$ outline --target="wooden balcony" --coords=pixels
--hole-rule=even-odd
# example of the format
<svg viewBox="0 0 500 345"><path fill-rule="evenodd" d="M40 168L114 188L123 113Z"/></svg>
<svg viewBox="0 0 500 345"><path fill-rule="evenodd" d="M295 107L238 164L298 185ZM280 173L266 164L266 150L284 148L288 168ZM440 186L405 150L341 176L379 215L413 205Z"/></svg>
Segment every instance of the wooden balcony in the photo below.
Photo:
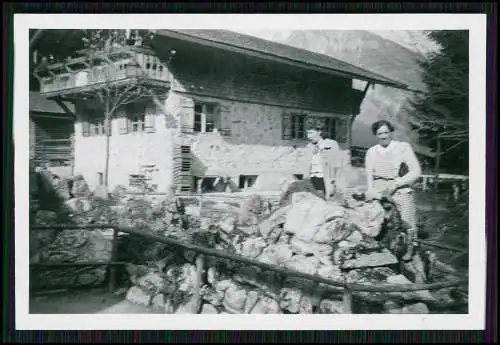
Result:
<svg viewBox="0 0 500 345"><path fill-rule="evenodd" d="M36 77L40 80L40 93L48 98L61 97L68 98L77 97L96 89L104 87L117 87L129 85L135 82L145 83L153 88L168 89L170 85L170 78L168 69L151 50L135 47L127 47L109 52L95 52L91 57L87 56L71 59L63 63L58 63L39 68L34 72Z"/></svg>

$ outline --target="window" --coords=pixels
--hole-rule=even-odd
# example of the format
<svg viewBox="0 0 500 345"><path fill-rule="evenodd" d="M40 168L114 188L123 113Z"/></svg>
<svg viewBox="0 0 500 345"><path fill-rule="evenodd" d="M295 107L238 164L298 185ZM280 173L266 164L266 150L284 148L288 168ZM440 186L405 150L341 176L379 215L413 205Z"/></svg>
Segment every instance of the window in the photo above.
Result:
<svg viewBox="0 0 500 345"><path fill-rule="evenodd" d="M120 114L118 118L120 134L149 132L148 133L155 132L155 127L156 107L150 103L136 102L135 103L127 104L124 108L120 110Z"/></svg>
<svg viewBox="0 0 500 345"><path fill-rule="evenodd" d="M239 178L239 188L245 190L248 188L253 186L256 181L258 176L256 175L240 175Z"/></svg>
<svg viewBox="0 0 500 345"><path fill-rule="evenodd" d="M89 126L90 136L102 136L106 134L106 130L105 121L104 119L97 119L90 123L89 122Z"/></svg>
<svg viewBox="0 0 500 345"><path fill-rule="evenodd" d="M282 118L282 140L299 139L305 139L306 137L305 123L307 114L285 113Z"/></svg>
<svg viewBox="0 0 500 345"><path fill-rule="evenodd" d="M130 132L143 132L145 129L145 125L146 105L141 102L134 102L126 106L126 114L128 121L128 127Z"/></svg>
<svg viewBox="0 0 500 345"><path fill-rule="evenodd" d="M200 194L211 193L220 193L237 191L238 189L230 177L218 176L193 176L193 189L196 193Z"/></svg>
<svg viewBox="0 0 500 345"><path fill-rule="evenodd" d="M106 122L103 116L97 117L94 115L88 115L91 113L87 112L84 116L86 117L81 121L82 135L83 137L98 136L105 136L107 132Z"/></svg>
<svg viewBox="0 0 500 345"><path fill-rule="evenodd" d="M145 114L143 113L137 113L130 115L129 122L130 120L130 131L133 132L143 132L145 129Z"/></svg>
<svg viewBox="0 0 500 345"><path fill-rule="evenodd" d="M195 103L194 108L194 126L193 128L194 132L204 133L205 132L214 132L217 127L217 117L216 108L215 104L211 103Z"/></svg>
<svg viewBox="0 0 500 345"><path fill-rule="evenodd" d="M325 121L325 135L327 138L335 140L336 138L336 119L334 118L326 118Z"/></svg>
<svg viewBox="0 0 500 345"><path fill-rule="evenodd" d="M282 117L282 140L301 139L306 139L306 131L312 126L318 126L324 129L326 138L336 139L336 124L337 120L336 118L320 116L309 116L305 114L289 113L285 113Z"/></svg>
<svg viewBox="0 0 500 345"><path fill-rule="evenodd" d="M302 180L303 178L303 174L294 174L293 176L298 180Z"/></svg>

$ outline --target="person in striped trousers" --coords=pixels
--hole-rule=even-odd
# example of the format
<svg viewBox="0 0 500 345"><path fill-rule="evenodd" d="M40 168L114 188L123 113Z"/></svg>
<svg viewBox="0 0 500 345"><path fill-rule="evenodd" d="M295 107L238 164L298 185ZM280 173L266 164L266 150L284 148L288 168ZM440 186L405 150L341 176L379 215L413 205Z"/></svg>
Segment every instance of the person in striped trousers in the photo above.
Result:
<svg viewBox="0 0 500 345"><path fill-rule="evenodd" d="M367 182L368 188L367 195L371 198L377 199L383 196L391 196L401 215L402 219L407 224L408 245L408 249L403 257L403 261L411 261L414 253L414 249L417 244L417 229L416 208L412 184L421 176L421 168L418 160L410 144L405 142L393 140L394 127L389 121L381 120L374 123L371 128L374 135L377 136L379 143L369 148L365 157L365 165L367 176Z"/></svg>

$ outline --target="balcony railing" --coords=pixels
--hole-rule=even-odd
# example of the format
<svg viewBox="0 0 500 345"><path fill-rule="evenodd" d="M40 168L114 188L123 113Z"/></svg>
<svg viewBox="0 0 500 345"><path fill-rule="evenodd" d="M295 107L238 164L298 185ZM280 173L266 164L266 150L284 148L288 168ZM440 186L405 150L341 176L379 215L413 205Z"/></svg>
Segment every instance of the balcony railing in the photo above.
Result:
<svg viewBox="0 0 500 345"><path fill-rule="evenodd" d="M40 90L41 94L47 94L80 88L90 87L105 83L110 83L124 81L141 76L145 77L149 81L163 83L169 83L169 77L168 69L152 51L132 47L113 51L108 53L102 52L97 52L90 57L84 56L66 61L66 62L49 65L42 69L35 70L35 75L40 81Z"/></svg>

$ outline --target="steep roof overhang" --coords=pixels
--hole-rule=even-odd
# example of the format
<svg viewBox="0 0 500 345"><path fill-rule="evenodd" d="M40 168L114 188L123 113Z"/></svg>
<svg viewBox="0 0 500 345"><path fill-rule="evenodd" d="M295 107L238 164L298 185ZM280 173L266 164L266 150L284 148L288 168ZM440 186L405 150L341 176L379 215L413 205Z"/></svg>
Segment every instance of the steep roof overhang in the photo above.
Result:
<svg viewBox="0 0 500 345"><path fill-rule="evenodd" d="M350 79L356 79L368 82L371 84L377 84L399 89L408 89L408 85L392 80L388 78L333 58L329 56L298 48L274 42L264 40L251 36L234 33L236 35L243 36L255 42L264 42L270 47L275 49L266 50L260 50L250 47L244 43L224 42L222 38L214 38L207 35L199 35L204 30L158 30L157 35L183 40L228 51L239 53L273 61L323 73ZM207 30L213 32L228 32L221 30ZM314 63L315 59L325 63ZM343 66L347 67L350 71L342 68ZM330 67L335 64L339 66Z"/></svg>
<svg viewBox="0 0 500 345"><path fill-rule="evenodd" d="M278 43L264 40L256 37L220 30L158 30L157 35L161 37L168 37L174 39L187 41L193 43L268 60L322 73L350 79L358 79L366 82L404 90L408 90L408 85L404 84L333 58L324 54L320 54ZM64 47L68 49L68 54L72 54L71 49L75 42L75 34L78 30L39 30L30 31L30 49L38 46L40 42L50 37L51 43L59 48ZM239 36L270 49L256 49L238 41ZM231 43L216 37L218 33L228 34L237 37ZM204 32L216 33L215 37L209 34L205 35Z"/></svg>

